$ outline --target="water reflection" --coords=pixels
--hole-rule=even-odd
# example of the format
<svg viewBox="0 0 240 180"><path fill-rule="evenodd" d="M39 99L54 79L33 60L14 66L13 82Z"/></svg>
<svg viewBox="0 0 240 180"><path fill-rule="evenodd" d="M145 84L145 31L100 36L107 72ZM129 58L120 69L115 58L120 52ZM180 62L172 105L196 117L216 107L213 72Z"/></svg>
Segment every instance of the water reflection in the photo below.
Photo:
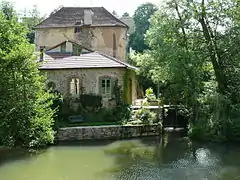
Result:
<svg viewBox="0 0 240 180"><path fill-rule="evenodd" d="M105 151L106 154L115 156L115 166L107 170L108 172L115 173L115 179L124 180L129 180L133 179L142 180L148 179L149 180L170 180L174 179L181 180L230 180L236 180L240 179L240 162L237 163L233 161L240 155L240 147L231 147L233 150L226 153L225 146L209 145L202 146L201 144L191 143L186 139L171 139L167 138L167 142L162 140L156 143L144 145L144 143L138 142L121 143L118 147ZM235 157L231 154L233 151L238 152Z"/></svg>
<svg viewBox="0 0 240 180"><path fill-rule="evenodd" d="M185 138L177 138L169 136L162 138L149 138L119 141L109 141L85 142L69 144L61 144L50 148L41 152L27 152L18 150L12 151L0 151L0 180L76 180L176 180L240 180L240 162L238 158L240 155L240 146L228 145L203 144L192 142Z"/></svg>

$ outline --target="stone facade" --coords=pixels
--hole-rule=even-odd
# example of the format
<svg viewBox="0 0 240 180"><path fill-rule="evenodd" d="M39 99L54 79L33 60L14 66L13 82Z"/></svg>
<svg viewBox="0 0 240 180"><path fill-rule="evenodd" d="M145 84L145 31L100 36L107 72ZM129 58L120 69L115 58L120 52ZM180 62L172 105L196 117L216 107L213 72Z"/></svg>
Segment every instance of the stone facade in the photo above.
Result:
<svg viewBox="0 0 240 180"><path fill-rule="evenodd" d="M138 137L155 136L159 136L161 133L161 126L159 125L148 125L130 126L126 126L114 125L112 126L99 126L79 127L74 127L62 128L58 131L57 136L57 140L60 141L81 140L86 140L105 139L118 139L131 138Z"/></svg>
<svg viewBox="0 0 240 180"><path fill-rule="evenodd" d="M79 78L80 80L80 85L82 88L82 93L88 93L99 94L99 78L102 77L110 77L117 78L118 80L119 85L124 86L124 75L127 69L125 68L104 68L98 69L91 68L87 69L71 69L49 70L40 70L46 75L49 82L53 82L55 85L55 90L59 91L65 97L69 97L70 86L70 82L72 78ZM132 90L132 103L137 99L136 86L136 75L134 71L133 70L130 76L130 77L133 83L131 88ZM112 100L111 102L109 97L103 97L103 105L107 107L112 105Z"/></svg>
<svg viewBox="0 0 240 180"><path fill-rule="evenodd" d="M116 58L122 60L126 59L127 35L127 27L81 27L81 29L76 32L76 29L73 27L62 27L60 28L42 28L36 29L35 36L35 45L36 51L39 51L40 46L46 46L48 48L52 47L67 40L73 40L87 48L104 53L108 55Z"/></svg>

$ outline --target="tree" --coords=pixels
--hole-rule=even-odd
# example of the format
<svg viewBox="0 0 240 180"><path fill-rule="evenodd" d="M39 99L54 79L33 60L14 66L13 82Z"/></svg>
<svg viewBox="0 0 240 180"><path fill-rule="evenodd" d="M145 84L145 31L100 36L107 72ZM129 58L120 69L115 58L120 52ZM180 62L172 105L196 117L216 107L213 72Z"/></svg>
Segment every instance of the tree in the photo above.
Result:
<svg viewBox="0 0 240 180"><path fill-rule="evenodd" d="M176 103L180 103L186 106L190 116L191 121L197 131L207 135L201 137L209 137L209 132L211 137L221 137L228 138L240 129L240 122L236 116L239 112L240 96L239 92L240 86L239 79L240 75L239 66L239 59L240 53L238 49L239 45L240 25L238 0L215 1L195 0L191 1L185 0L181 1L169 0L162 9L153 15L147 35L146 41L150 48L145 54L136 56L135 61L141 67L141 71L148 75L156 82L162 81L170 94L167 98Z"/></svg>
<svg viewBox="0 0 240 180"><path fill-rule="evenodd" d="M130 16L128 12L126 12L121 16L124 17L130 17Z"/></svg>
<svg viewBox="0 0 240 180"><path fill-rule="evenodd" d="M130 51L130 49L132 49L138 53L141 53L148 49L149 47L145 41L145 35L147 31L149 28L150 23L149 21L151 16L157 11L157 7L154 4L150 3L147 3L140 5L136 10L133 16L134 24L134 32L130 34L129 39L128 47L128 51ZM157 90L156 85L156 84L153 83L153 81L142 74L139 74L138 76L138 80L139 84L143 91L144 93L147 88L152 87L156 93ZM130 56L129 61L131 64L132 62L131 57Z"/></svg>
<svg viewBox="0 0 240 180"><path fill-rule="evenodd" d="M115 17L118 17L118 15L116 11L114 9L112 13Z"/></svg>
<svg viewBox="0 0 240 180"><path fill-rule="evenodd" d="M15 10L14 9L13 3L12 3L8 1L2 1L0 7L1 10L5 15L8 20L12 19L16 14Z"/></svg>
<svg viewBox="0 0 240 180"><path fill-rule="evenodd" d="M52 128L54 111L51 109L52 99L52 95L45 91L45 80L43 76L41 76L38 70L38 65L33 57L33 50L26 37L26 28L20 23L19 23L15 15L11 16L0 8L0 56L1 60L0 67L0 92L1 96L0 101L0 144L7 146L39 146L48 144L53 142L54 136Z"/></svg>
<svg viewBox="0 0 240 180"><path fill-rule="evenodd" d="M28 30L27 36L29 40L29 41L32 45L34 42L35 36L35 32L34 27L40 23L40 22L44 20L45 17L43 17L41 16L39 11L36 5L34 5L32 10L28 11L25 10L25 11L22 18L22 22L27 26Z"/></svg>
<svg viewBox="0 0 240 180"><path fill-rule="evenodd" d="M129 40L129 47L130 47L137 52L142 52L147 49L148 49L148 44L147 46L144 40L145 38L145 36L144 36L149 27L150 23L149 22L150 17L152 16L157 9L157 8L154 4L150 3L146 3L141 5L140 5L135 12L133 17L135 25L135 29L134 33L130 35Z"/></svg>

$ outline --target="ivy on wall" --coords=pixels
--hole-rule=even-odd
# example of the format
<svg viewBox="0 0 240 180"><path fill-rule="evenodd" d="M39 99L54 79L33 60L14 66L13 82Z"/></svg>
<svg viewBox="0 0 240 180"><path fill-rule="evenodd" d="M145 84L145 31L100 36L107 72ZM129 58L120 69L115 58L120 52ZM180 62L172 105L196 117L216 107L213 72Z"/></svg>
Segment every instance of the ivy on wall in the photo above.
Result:
<svg viewBox="0 0 240 180"><path fill-rule="evenodd" d="M124 88L123 93L124 91L123 96L124 96L123 98L126 104L131 104L132 102L132 94L128 92L130 91L129 80L131 77L131 70L129 70L127 69L124 75Z"/></svg>

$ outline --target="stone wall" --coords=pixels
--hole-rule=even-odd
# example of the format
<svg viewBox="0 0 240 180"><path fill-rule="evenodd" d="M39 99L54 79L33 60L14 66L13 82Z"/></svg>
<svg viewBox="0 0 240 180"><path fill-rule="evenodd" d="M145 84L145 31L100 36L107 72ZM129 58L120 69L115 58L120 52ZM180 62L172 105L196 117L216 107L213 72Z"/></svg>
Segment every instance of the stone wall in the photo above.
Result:
<svg viewBox="0 0 240 180"><path fill-rule="evenodd" d="M39 51L40 46L46 46L47 48L52 47L68 39L73 40L84 46L93 50L101 52L111 56L115 54L117 59L123 60L126 58L127 38L126 34L127 28L123 27L85 27L79 32L75 33L74 27L67 27L65 28L50 28L36 29L35 36L35 45L36 51ZM114 41L117 49L114 50ZM115 36L115 41L114 39Z"/></svg>
<svg viewBox="0 0 240 180"><path fill-rule="evenodd" d="M70 83L71 78L78 78L82 81L80 83L83 88L83 93L86 93L99 94L99 77L106 76L117 78L118 80L119 85L124 86L124 76L126 69L124 68L104 68L98 69L90 68L88 69L74 69L52 70L42 70L43 73L46 74L48 81L52 82L56 85L55 90L59 91L65 97L69 97ZM132 88L132 102L134 102L137 97L136 96L136 85L135 72L132 72L131 77L133 81ZM107 106L111 106L111 102L109 98L103 98L103 105L107 107ZM110 103L109 105L107 104Z"/></svg>
<svg viewBox="0 0 240 180"><path fill-rule="evenodd" d="M57 140L59 141L82 140L86 140L107 139L113 139L111 140L118 139L131 138L138 137L155 136L159 136L161 133L161 126L157 125L147 125L131 126L127 126L113 125L111 126L98 126L78 127L72 127L62 128L58 131L57 136Z"/></svg>

